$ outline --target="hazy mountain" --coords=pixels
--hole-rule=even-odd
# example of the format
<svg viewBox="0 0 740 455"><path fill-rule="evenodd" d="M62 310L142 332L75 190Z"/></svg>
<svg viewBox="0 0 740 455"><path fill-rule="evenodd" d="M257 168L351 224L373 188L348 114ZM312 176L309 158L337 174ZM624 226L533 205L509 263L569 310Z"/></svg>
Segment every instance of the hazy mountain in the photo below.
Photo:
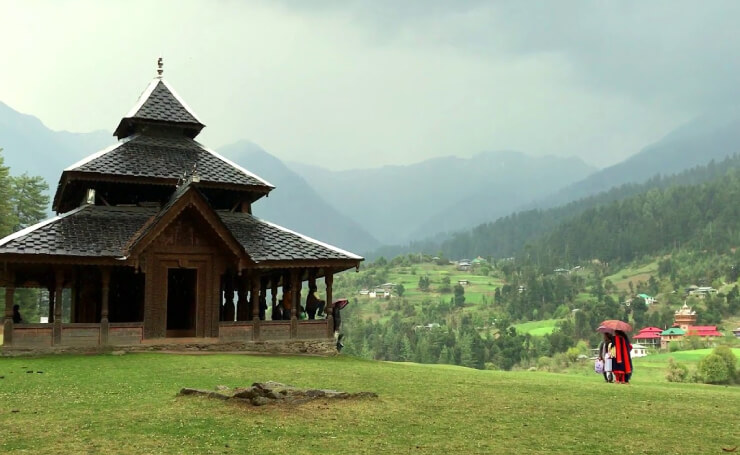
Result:
<svg viewBox="0 0 740 455"><path fill-rule="evenodd" d="M637 183L642 182L658 174L669 175L700 165L705 164L712 160L719 161L732 154L740 152L740 109L733 108L716 111L700 117L676 129L657 142L646 147L636 154L622 162L604 169L589 176L581 181L562 189L555 194L539 201L535 206L555 206L597 193L625 183Z"/></svg>
<svg viewBox="0 0 740 455"><path fill-rule="evenodd" d="M289 163L290 167L300 174L330 203L359 223L385 244L397 244L439 232L463 229L507 214L532 201L571 183L582 179L595 170L577 158L533 157L517 152L503 151L481 153L469 159L451 157L437 158L406 166L386 166L379 168L342 171L332 171L300 163Z"/></svg>
<svg viewBox="0 0 740 455"><path fill-rule="evenodd" d="M344 249L360 254L378 247L380 243L356 222L341 213L321 198L313 188L300 176L286 167L280 160L269 154L257 145L247 141L241 141L222 148L218 151L239 165L265 179L277 187L268 196L256 202L253 207L253 213L259 217ZM348 188L337 188L336 191L344 191Z"/></svg>
<svg viewBox="0 0 740 455"><path fill-rule="evenodd" d="M88 155L96 152L116 142L111 132L99 131L88 133L72 133L64 131L53 131L46 127L38 118L17 112L0 101L0 146L3 150L5 165L9 166L12 174L17 175L26 172L31 175L41 175L50 186L50 195L53 196L60 176L63 169Z"/></svg>

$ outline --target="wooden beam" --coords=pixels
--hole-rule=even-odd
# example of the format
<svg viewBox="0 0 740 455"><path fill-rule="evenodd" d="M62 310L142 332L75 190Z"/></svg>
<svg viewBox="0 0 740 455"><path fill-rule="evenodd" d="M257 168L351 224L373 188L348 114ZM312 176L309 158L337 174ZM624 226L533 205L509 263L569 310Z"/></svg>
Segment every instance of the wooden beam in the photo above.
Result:
<svg viewBox="0 0 740 455"><path fill-rule="evenodd" d="M331 337L334 336L335 330L334 324L333 307L333 294L332 296L333 288L333 272L331 269L327 269L325 273L326 295L326 303L327 325L327 336Z"/></svg>
<svg viewBox="0 0 740 455"><path fill-rule="evenodd" d="M108 317L109 313L109 298L110 280L111 272L110 268L105 267L101 269L101 311L100 344L103 345L108 345L109 321Z"/></svg>
<svg viewBox="0 0 740 455"><path fill-rule="evenodd" d="M14 296L15 290L14 275L12 271L8 271L6 274L8 278L5 289L5 307L4 330L4 344L10 346L13 342L13 316Z"/></svg>
<svg viewBox="0 0 740 455"><path fill-rule="evenodd" d="M61 344L61 331L63 298L64 270L60 269L55 269L55 302L54 311L53 334L53 344L56 345Z"/></svg>

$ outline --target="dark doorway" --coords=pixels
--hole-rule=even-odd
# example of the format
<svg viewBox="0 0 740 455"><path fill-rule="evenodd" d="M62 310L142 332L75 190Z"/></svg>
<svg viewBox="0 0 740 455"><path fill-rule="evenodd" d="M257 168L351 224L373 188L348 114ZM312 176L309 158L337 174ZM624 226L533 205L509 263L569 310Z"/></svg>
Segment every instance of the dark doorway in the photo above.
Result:
<svg viewBox="0 0 740 455"><path fill-rule="evenodd" d="M194 337L196 333L197 269L168 269L167 319L167 337Z"/></svg>

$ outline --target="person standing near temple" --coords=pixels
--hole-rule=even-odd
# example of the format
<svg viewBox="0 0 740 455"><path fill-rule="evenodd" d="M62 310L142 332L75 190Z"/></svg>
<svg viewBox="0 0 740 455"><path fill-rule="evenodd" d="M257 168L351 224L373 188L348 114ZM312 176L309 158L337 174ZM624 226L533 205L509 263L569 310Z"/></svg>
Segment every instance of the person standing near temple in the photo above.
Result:
<svg viewBox="0 0 740 455"><path fill-rule="evenodd" d="M20 323L24 322L22 317L19 311L19 306L20 305L16 304L13 307L13 312L12 317L13 323Z"/></svg>

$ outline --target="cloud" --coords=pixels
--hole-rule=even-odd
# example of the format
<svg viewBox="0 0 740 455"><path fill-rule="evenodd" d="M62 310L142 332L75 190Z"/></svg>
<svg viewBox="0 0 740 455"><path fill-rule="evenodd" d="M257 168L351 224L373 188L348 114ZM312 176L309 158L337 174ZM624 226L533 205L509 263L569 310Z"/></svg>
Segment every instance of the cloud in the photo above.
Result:
<svg viewBox="0 0 740 455"><path fill-rule="evenodd" d="M282 159L309 162L334 169L408 163L439 155L470 156L483 150L516 149L531 154L576 155L601 166L621 160L689 118L737 99L736 83L738 44L732 21L740 7L737 2L565 2L411 1L240 1L12 2L0 0L0 40L13 44L0 47L0 60L9 64L0 73L0 98L15 108L38 116L53 128L74 130L113 129L154 74L156 56L165 56L165 76L208 125L201 138L214 148L245 137Z"/></svg>

